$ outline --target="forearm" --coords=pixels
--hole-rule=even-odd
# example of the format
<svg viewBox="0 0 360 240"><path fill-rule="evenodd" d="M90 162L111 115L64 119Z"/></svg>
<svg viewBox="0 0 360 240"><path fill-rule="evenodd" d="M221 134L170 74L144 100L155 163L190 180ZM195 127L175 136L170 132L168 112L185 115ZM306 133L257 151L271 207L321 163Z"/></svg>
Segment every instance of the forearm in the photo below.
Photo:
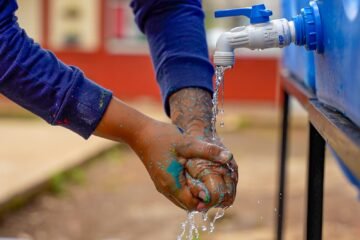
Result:
<svg viewBox="0 0 360 240"><path fill-rule="evenodd" d="M187 134L195 136L203 136L207 138L211 136L211 129L212 107L212 101L211 94L207 91L202 89L196 88L184 88L173 94L170 98L169 102L172 122L183 129Z"/></svg>
<svg viewBox="0 0 360 240"><path fill-rule="evenodd" d="M94 134L98 136L116 141L121 141L127 143L131 148L136 148L136 143L138 138L141 137L141 133L146 126L151 122L156 121L152 119L132 108L125 103L118 99L113 97L102 119L96 129Z"/></svg>

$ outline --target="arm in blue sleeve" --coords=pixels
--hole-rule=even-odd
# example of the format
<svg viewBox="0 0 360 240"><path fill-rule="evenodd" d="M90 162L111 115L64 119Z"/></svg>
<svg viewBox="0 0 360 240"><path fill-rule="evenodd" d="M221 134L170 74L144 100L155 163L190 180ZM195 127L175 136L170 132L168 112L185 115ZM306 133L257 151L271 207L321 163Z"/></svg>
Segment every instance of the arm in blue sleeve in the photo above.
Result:
<svg viewBox="0 0 360 240"><path fill-rule="evenodd" d="M171 94L183 88L192 87L202 88L210 92L213 92L212 79L214 69L209 59L204 26L204 14L202 10L200 0L133 0L131 5L135 14L136 21L141 31L145 33L148 39L158 82L160 86L166 112L169 116L169 105L168 100Z"/></svg>
<svg viewBox="0 0 360 240"><path fill-rule="evenodd" d="M77 133L83 137L88 138L96 128L102 117L112 97L111 92L97 85L85 77L79 69L65 65L50 52L43 49L31 39L26 34L19 26L14 13L17 8L16 0L0 0L0 92L15 102L34 113L53 125L61 125Z"/></svg>

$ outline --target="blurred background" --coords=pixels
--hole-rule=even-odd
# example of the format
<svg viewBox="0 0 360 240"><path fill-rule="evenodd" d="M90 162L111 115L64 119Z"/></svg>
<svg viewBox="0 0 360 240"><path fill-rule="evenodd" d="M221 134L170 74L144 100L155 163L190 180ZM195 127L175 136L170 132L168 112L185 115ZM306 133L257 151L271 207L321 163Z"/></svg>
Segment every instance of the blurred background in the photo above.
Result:
<svg viewBox="0 0 360 240"><path fill-rule="evenodd" d="M39 42L42 46L51 50L66 63L78 66L85 72L87 76L104 86L112 89L117 96L127 99L131 98L146 97L156 100L160 99L149 54L147 42L144 36L137 28L128 0L20 0L18 14L20 24L35 41ZM279 51L265 51L259 60L263 67L263 72L259 73L256 69L255 56L260 54L249 51L239 52L240 64L229 76L227 99L274 102L276 98L276 74ZM239 25L244 19L234 18L214 20L213 13L215 9L245 6L263 1L243 1L239 2L233 1L204 1L208 39L210 50L214 48L217 38L224 30ZM279 15L278 1L266 1L269 8ZM243 77L248 81L231 80L236 78L240 72L244 73ZM265 80L263 76L270 76Z"/></svg>
<svg viewBox="0 0 360 240"><path fill-rule="evenodd" d="M48 126L41 120L13 104L0 94L0 146L0 237L14 237L27 239L76 240L90 240L175 239L180 232L180 223L185 220L187 214L174 206L158 193L137 157L125 146L93 137L88 142L64 129ZM18 15L20 24L33 39L53 52L66 63L80 67L89 78L110 89L119 97L140 110L160 120L169 121L163 112L159 91L154 75L146 39L138 30L128 0L17 0L19 6ZM201 239L215 240L220 239L273 239L275 231L277 178L279 130L279 70L281 66L281 50L252 51L242 50L237 52L236 66L225 74L225 127L219 130L225 144L235 155L239 165L240 177L237 198L233 208L227 210L225 217L217 222L215 234L202 233ZM324 239L357 239L360 235L360 210L356 190L348 184L331 155L327 153L326 172ZM307 115L295 101L291 122L291 142L286 220L286 239L303 239L304 226L307 143L308 136ZM247 23L245 18L213 19L213 12L217 9L245 7L258 3L263 3L274 12L274 17L281 16L279 1L264 0L260 1L208 0L203 2L206 18L208 44L211 52L219 35L225 30Z"/></svg>

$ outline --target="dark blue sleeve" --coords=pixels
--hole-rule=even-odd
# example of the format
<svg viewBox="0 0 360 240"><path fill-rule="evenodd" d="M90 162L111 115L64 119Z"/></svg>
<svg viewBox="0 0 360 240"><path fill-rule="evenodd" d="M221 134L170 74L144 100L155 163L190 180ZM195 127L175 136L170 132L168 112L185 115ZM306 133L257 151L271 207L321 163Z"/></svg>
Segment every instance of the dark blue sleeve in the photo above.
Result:
<svg viewBox="0 0 360 240"><path fill-rule="evenodd" d="M146 34L150 47L152 58L156 73L157 79L161 89L166 112L169 116L169 109L168 98L175 92L183 88L192 87L202 88L210 92L213 90L212 81L213 71L213 67L209 60L204 25L204 15L200 0L133 0L131 6L135 14L135 18L138 25L142 32Z"/></svg>
<svg viewBox="0 0 360 240"><path fill-rule="evenodd" d="M96 128L102 117L112 97L111 92L97 85L85 77L79 69L65 65L50 52L43 49L30 38L26 34L19 26L14 13L17 8L16 0L0 0L0 92L15 102L34 113L53 125L61 125L79 134L84 138L88 138Z"/></svg>

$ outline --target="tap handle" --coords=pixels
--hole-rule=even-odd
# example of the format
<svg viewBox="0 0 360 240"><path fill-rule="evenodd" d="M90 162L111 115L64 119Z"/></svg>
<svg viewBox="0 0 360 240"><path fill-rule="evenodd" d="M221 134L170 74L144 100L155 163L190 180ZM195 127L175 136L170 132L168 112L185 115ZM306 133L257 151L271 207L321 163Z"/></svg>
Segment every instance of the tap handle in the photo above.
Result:
<svg viewBox="0 0 360 240"><path fill-rule="evenodd" d="M264 23L268 22L270 21L270 17L273 14L271 10L266 9L265 5L264 4L260 4L258 5L254 5L251 7L247 8L233 9L221 10L215 11L215 17L218 18L224 17L241 16L245 16L249 18L251 24Z"/></svg>

